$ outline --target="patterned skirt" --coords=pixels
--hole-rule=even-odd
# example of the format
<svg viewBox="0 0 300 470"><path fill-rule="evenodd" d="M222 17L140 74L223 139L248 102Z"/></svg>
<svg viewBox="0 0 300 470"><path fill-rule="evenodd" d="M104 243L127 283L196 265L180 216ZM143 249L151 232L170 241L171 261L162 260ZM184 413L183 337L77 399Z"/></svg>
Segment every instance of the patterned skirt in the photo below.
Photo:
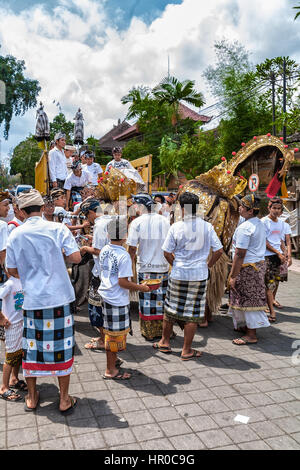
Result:
<svg viewBox="0 0 300 470"><path fill-rule="evenodd" d="M270 256L266 256L265 261L266 265L265 280L265 285L267 289L271 290L275 290L276 286L281 279L281 265L279 257L275 254Z"/></svg>
<svg viewBox="0 0 300 470"><path fill-rule="evenodd" d="M146 322L151 321L163 320L164 308L164 303L168 285L168 272L166 273L139 273L138 280L140 285L141 281L152 279L161 279L161 285L159 289L152 291L144 293L145 292L139 292L139 314L140 318Z"/></svg>
<svg viewBox="0 0 300 470"><path fill-rule="evenodd" d="M233 309L243 311L261 311L267 308L267 303L265 283L265 276L266 266L264 261L242 266L239 274L236 279L235 288L230 290L229 306Z"/></svg>
<svg viewBox="0 0 300 470"><path fill-rule="evenodd" d="M74 303L50 309L30 310L24 310L23 354L23 359L22 364L24 376L67 375L69 374L72 369L74 358L75 339L74 336Z"/></svg>
<svg viewBox="0 0 300 470"><path fill-rule="evenodd" d="M23 326L23 320L21 320L16 323L12 324L9 328L6 329L5 346L6 351L5 362L9 365L13 367L19 365L21 365L22 361L23 352L22 348Z"/></svg>
<svg viewBox="0 0 300 470"><path fill-rule="evenodd" d="M122 306L113 306L103 300L103 329L104 333L109 335L116 336L129 333L131 328L130 315L129 316L130 305Z"/></svg>
<svg viewBox="0 0 300 470"><path fill-rule="evenodd" d="M186 323L201 323L204 319L204 315L206 299L206 292L207 280L199 281L191 281L175 280L170 277L165 300L164 318L169 321L174 321Z"/></svg>

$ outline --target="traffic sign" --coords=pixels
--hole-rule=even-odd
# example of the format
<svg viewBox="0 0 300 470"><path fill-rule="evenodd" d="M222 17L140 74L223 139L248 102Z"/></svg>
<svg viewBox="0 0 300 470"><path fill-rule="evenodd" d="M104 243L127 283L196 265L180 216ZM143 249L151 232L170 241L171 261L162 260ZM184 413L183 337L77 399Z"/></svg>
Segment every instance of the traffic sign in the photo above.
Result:
<svg viewBox="0 0 300 470"><path fill-rule="evenodd" d="M253 192L257 191L259 186L259 178L257 174L253 174L249 177L248 186L250 191Z"/></svg>

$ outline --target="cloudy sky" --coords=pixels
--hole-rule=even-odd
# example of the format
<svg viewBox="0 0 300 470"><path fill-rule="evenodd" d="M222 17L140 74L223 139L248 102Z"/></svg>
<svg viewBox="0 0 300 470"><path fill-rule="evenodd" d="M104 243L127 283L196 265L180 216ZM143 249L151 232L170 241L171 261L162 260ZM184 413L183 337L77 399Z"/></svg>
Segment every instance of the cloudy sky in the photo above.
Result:
<svg viewBox="0 0 300 470"><path fill-rule="evenodd" d="M53 100L59 101L67 118L72 120L79 106L83 110L85 121L85 135L99 137L105 134L119 118L124 119L127 110L119 100L131 87L143 84L153 87L167 74L168 54L170 58L170 73L181 79L192 79L196 81L196 87L206 95L208 105L213 102L202 76L204 69L214 62L213 42L222 39L237 40L251 52L251 60L255 63L284 54L300 62L300 21L295 22L292 7L299 2L294 0L68 0L0 0L0 42L2 55L11 54L26 62L26 76L38 80L42 88L40 97L50 120L59 112ZM8 151L35 129L35 109L22 116L12 120L9 139L5 141L1 132L1 155L4 159Z"/></svg>

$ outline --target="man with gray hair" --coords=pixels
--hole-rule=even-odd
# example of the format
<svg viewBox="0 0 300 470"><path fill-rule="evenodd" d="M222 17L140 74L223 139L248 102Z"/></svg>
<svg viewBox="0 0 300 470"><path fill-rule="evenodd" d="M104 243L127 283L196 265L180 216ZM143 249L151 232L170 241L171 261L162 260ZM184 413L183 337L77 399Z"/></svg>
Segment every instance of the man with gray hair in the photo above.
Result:
<svg viewBox="0 0 300 470"><path fill-rule="evenodd" d="M49 164L50 184L51 188L63 188L66 179L68 175L68 171L67 167L66 158L64 151L64 148L66 144L66 136L61 131L55 135L55 146L49 153Z"/></svg>

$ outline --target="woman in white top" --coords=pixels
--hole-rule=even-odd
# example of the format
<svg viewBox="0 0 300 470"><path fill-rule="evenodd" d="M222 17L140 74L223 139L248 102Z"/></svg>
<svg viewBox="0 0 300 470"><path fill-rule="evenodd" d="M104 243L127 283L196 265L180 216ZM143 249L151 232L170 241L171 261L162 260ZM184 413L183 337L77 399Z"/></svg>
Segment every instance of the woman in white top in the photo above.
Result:
<svg viewBox="0 0 300 470"><path fill-rule="evenodd" d="M265 253L266 265L266 283L268 304L270 313L269 318L271 322L276 322L276 314L274 308L275 295L277 291L280 279L280 268L285 262L284 245L285 231L284 222L279 218L282 212L283 203L281 199L277 197L270 200L268 208L269 210L269 215L261 220L265 224L266 238L266 249Z"/></svg>
<svg viewBox="0 0 300 470"><path fill-rule="evenodd" d="M233 262L231 271L229 277L230 295L229 306L229 311L232 315L234 324L236 330L240 329L246 333L244 337L232 341L236 345L243 345L257 343L256 330L258 328L270 326L269 322L264 310L267 308L267 302L265 284L265 254L266 238L264 226L262 222L257 216L259 212L259 199L252 194L246 196L241 200L240 215L246 220L236 228L233 238Z"/></svg>

